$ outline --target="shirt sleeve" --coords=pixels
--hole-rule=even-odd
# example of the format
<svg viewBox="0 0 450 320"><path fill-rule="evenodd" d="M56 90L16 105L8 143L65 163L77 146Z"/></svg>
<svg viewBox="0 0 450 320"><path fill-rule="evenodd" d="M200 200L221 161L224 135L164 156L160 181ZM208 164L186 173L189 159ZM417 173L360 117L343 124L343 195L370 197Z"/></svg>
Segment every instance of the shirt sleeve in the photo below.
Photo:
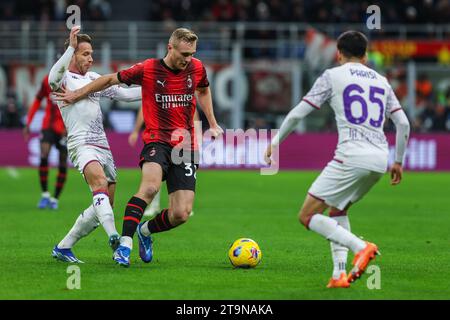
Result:
<svg viewBox="0 0 450 320"><path fill-rule="evenodd" d="M140 62L127 69L118 72L118 80L123 83L127 84L129 86L133 84L140 85L142 85L143 74L144 70L144 63Z"/></svg>
<svg viewBox="0 0 450 320"><path fill-rule="evenodd" d="M401 108L397 110L401 111L399 112L391 113L391 118L393 122L396 127L396 133L395 156L395 162L402 163L404 162L406 151L410 133L410 125L408 119L406 115Z"/></svg>
<svg viewBox="0 0 450 320"><path fill-rule="evenodd" d="M389 116L395 112L396 112L403 109L402 108L401 105L394 92L392 88L389 85L389 92L387 97L386 106L386 112L388 113L388 117Z"/></svg>
<svg viewBox="0 0 450 320"><path fill-rule="evenodd" d="M201 67L202 69L200 79L198 83L197 82L197 87L207 87L209 86L209 82L206 71L206 70L202 63Z"/></svg>
<svg viewBox="0 0 450 320"><path fill-rule="evenodd" d="M116 100L121 101L129 102L134 101L141 100L142 96L141 95L141 87L122 88L118 85L114 85L112 86L99 92L99 96L101 97L105 97Z"/></svg>
<svg viewBox="0 0 450 320"><path fill-rule="evenodd" d="M52 67L50 71L48 81L52 91L57 91L62 84L66 70L68 69L71 59L75 51L74 47L69 46L64 53Z"/></svg>
<svg viewBox="0 0 450 320"><path fill-rule="evenodd" d="M307 103L311 106L319 110L321 106L330 99L332 94L332 88L330 75L327 69L315 82L309 92L304 96L302 100Z"/></svg>

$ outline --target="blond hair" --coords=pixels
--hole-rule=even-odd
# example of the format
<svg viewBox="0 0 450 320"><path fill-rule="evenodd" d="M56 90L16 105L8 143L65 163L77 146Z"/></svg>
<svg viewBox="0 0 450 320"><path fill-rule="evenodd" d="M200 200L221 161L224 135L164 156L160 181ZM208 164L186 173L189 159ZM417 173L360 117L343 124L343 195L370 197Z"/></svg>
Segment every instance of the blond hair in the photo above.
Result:
<svg viewBox="0 0 450 320"><path fill-rule="evenodd" d="M188 43L192 43L198 40L198 36L192 31L186 28L176 28L178 29L174 30L169 39L169 43L170 43L175 46L180 42L183 41Z"/></svg>

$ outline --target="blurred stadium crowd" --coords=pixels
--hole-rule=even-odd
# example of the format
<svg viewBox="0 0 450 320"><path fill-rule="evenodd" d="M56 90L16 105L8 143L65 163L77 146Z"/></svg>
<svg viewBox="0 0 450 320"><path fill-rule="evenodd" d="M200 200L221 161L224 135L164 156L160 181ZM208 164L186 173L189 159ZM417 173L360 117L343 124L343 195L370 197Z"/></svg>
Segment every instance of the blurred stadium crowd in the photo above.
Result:
<svg viewBox="0 0 450 320"><path fill-rule="evenodd" d="M409 0L387 1L308 0L214 0L210 1L194 0L152 0L143 5L145 12L139 12L140 16L149 21L158 21L169 22L174 25L182 21L195 21L228 22L242 21L251 22L297 22L333 24L348 23L361 23L367 18L366 9L369 5L376 4L382 8L382 22L402 25L417 24L447 24L450 20L450 0ZM129 20L128 12L116 9L124 2L116 0L13 0L2 0L0 4L0 21L63 21L67 18L66 9L68 5L74 4L80 7L84 19L92 21L106 21ZM419 72L415 84L416 112L414 116L409 115L413 130L417 132L450 132L450 85L445 87L437 86L426 72ZM0 106L0 128L15 128L23 126L23 119L28 107L20 104L14 91L8 91L5 102ZM387 65L378 65L377 69L382 71L390 81L402 105L406 108L408 88L407 73L405 61L395 61ZM258 127L273 127L273 123L264 123L264 117L258 117L246 125ZM138 10L140 1L135 0L127 0L126 4L129 10ZM326 121L324 130L333 130L332 126L334 122L331 118Z"/></svg>
<svg viewBox="0 0 450 320"><path fill-rule="evenodd" d="M161 0L153 1L149 19L157 20L169 17L178 21L195 19L199 17L216 21L268 21L334 23L349 22L359 22L364 18L361 14L369 5L376 4L382 6L385 13L384 23L417 23L440 22L445 23L449 21L450 15L450 2L445 0L440 1L426 0L413 1L409 0L391 1L356 1L334 0L220 0L208 1L206 5L204 1L194 0L176 1ZM160 12L165 12L161 17Z"/></svg>
<svg viewBox="0 0 450 320"><path fill-rule="evenodd" d="M75 5L79 6L86 20L99 21L106 20L111 17L111 6L108 0L77 0L73 1L67 0L16 0L12 1L8 0L2 0L0 7L0 21L21 21L25 20L44 21L61 21L67 19L66 9L70 5Z"/></svg>
<svg viewBox="0 0 450 320"><path fill-rule="evenodd" d="M416 93L416 117L411 119L412 130L418 132L450 132L450 86L443 90L440 90L435 87L426 73L420 73L417 77L415 95ZM406 97L407 95L407 88L406 73L405 69L400 66L389 70L386 75L391 84L395 88L395 92L403 107L407 105Z"/></svg>
<svg viewBox="0 0 450 320"><path fill-rule="evenodd" d="M320 0L213 0L209 1L199 0L151 0L146 19L153 21L169 20L182 21L193 21L197 20L230 22L239 21L270 21L324 23L357 23L364 19L363 13L369 5L378 5L383 8L383 23L419 24L426 23L448 23L450 19L450 0L413 0L379 1ZM111 8L113 0L3 0L0 6L0 20L20 20L24 19L39 20L65 20L65 8L70 4L78 5L89 20L106 20L114 17ZM134 0L136 9L140 8L138 2ZM133 1L126 2L133 8Z"/></svg>

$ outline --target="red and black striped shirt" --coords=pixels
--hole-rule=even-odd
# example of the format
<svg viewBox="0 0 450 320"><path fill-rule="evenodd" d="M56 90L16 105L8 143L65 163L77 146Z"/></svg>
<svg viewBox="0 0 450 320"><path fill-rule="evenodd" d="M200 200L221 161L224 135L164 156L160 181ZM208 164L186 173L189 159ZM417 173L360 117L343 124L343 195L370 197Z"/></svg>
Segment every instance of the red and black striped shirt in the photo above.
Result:
<svg viewBox="0 0 450 320"><path fill-rule="evenodd" d="M193 58L185 70L174 70L167 66L162 59L148 59L131 67L118 73L118 80L128 85L135 84L142 86L142 95L143 115L146 127L142 136L145 144L152 142L159 142L168 144L174 147L183 141L188 142L186 135L189 133L190 143L191 150L197 150L197 142L195 138L193 121L196 105L195 92L196 88L209 86L209 82L207 76L205 68L200 60ZM185 148L190 146L183 143Z"/></svg>

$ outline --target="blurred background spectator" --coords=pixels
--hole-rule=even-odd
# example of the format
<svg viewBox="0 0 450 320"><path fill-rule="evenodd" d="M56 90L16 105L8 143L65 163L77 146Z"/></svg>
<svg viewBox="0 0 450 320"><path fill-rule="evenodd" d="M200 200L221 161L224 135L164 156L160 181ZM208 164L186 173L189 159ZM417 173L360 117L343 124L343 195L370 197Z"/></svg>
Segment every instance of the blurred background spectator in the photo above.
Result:
<svg viewBox="0 0 450 320"><path fill-rule="evenodd" d="M383 22L388 23L414 24L437 23L448 23L450 19L450 2L446 0L413 0L379 1L318 0L213 0L209 1L197 0L153 0L143 7L149 8L145 18L154 21L159 21L167 19L178 21L209 20L226 22L241 21L269 21L327 23L360 22L364 17L360 15L370 5L378 5L383 8ZM111 10L113 6L117 6L123 0L2 0L0 7L0 20L43 20L47 19L54 20L62 19L61 10L72 4L78 5L85 14L92 20L104 20L130 17L128 12ZM141 1L135 0L129 0L124 4L137 14L143 13L135 12L143 6Z"/></svg>
<svg viewBox="0 0 450 320"><path fill-rule="evenodd" d="M9 94L6 100L6 103L0 107L0 127L11 129L12 128L21 128L23 125L21 117L22 117L22 113L23 109L18 103L15 95Z"/></svg>

